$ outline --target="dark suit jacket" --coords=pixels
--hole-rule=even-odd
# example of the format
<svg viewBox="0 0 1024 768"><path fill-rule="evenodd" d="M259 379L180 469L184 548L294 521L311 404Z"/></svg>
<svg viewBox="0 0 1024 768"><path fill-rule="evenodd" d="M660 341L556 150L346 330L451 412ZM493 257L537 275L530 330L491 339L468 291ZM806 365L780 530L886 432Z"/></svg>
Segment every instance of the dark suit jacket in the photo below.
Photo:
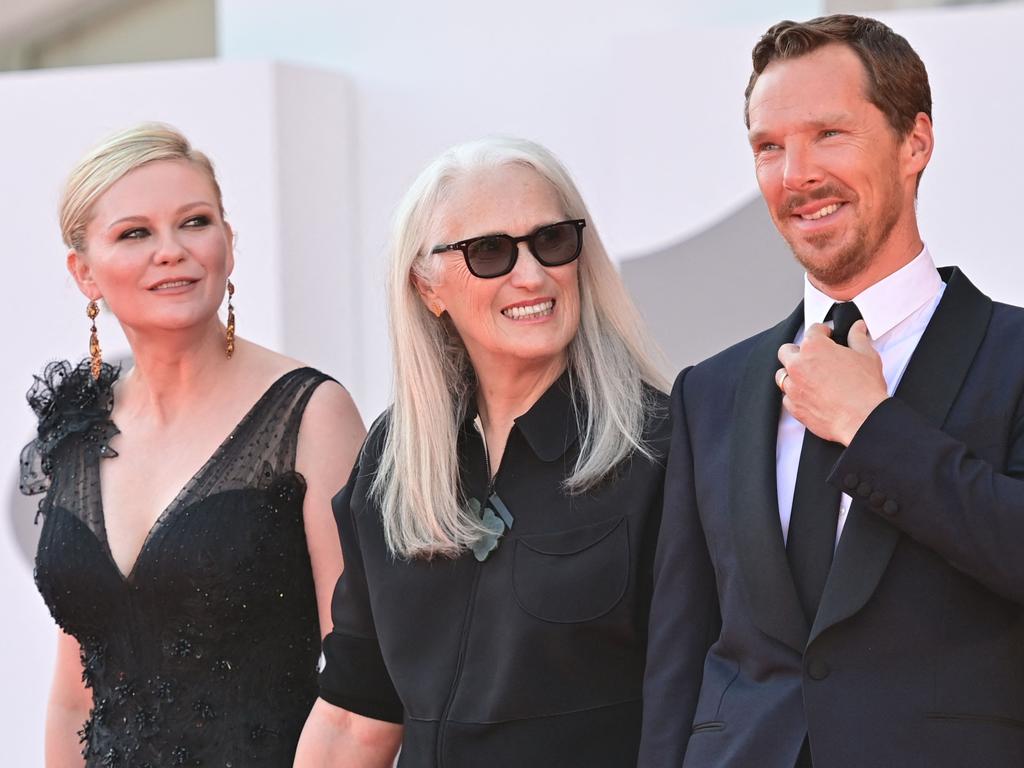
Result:
<svg viewBox="0 0 1024 768"><path fill-rule="evenodd" d="M827 480L855 497L813 626L803 616L786 559L776 495L776 438L781 399L773 380L779 346L792 340L802 321L802 306L779 325L679 374L672 396L673 431L657 557L644 695L641 768L792 768L806 733L810 732L815 768L996 768L1024 763L1024 310L991 302L956 269L943 269L947 289L912 358L897 391L868 417Z"/></svg>

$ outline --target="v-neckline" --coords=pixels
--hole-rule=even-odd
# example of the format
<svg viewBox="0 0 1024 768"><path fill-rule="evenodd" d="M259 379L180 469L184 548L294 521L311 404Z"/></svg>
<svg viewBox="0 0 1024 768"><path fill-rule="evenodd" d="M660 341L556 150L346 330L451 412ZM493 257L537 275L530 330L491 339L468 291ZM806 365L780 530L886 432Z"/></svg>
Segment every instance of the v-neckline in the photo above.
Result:
<svg viewBox="0 0 1024 768"><path fill-rule="evenodd" d="M178 505L183 495L194 483L217 459L232 441L237 433L252 419L266 400L288 379L300 371L308 370L307 365L286 371L272 382L245 413L199 468L186 479L169 503L162 509L149 528L127 574L123 571L113 555L110 545L106 522L106 510L103 497L100 457L95 458L93 463L98 489L99 521L103 536L102 544L115 571L122 582L130 586L141 561L156 533Z"/></svg>

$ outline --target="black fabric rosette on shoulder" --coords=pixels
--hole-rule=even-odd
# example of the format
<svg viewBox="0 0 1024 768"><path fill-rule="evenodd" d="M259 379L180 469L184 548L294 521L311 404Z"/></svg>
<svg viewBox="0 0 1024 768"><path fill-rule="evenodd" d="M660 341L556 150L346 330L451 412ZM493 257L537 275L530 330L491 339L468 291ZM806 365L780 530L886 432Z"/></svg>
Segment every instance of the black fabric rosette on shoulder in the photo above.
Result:
<svg viewBox="0 0 1024 768"><path fill-rule="evenodd" d="M88 448L95 451L104 458L118 455L108 444L119 431L111 419L113 404L113 386L119 375L120 368L103 363L98 379L91 375L89 360L84 360L76 366L68 361L55 361L48 364L41 375L34 376L34 382L25 397L38 419L37 437L23 448L20 459L20 490L27 495L42 493L48 489L53 473L55 459L70 438L82 439Z"/></svg>

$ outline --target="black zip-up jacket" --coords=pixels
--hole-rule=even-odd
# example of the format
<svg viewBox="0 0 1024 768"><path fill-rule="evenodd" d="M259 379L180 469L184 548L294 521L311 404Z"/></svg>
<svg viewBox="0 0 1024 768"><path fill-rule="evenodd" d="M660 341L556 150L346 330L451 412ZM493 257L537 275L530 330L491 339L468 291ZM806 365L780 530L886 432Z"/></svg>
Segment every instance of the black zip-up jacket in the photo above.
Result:
<svg viewBox="0 0 1024 768"><path fill-rule="evenodd" d="M470 551L455 559L397 560L386 551L379 508L368 495L386 429L386 417L377 420L349 483L333 500L346 563L331 605L335 629L325 640L320 696L330 703L367 717L405 723L399 768L543 768L547 767L632 768L636 765L641 718L641 694L655 542L660 521L665 454L669 432L665 394L649 391L655 415L649 419L644 438L655 460L637 453L594 491L572 496L562 489L578 454L577 417L564 375L514 425L494 481L490 483L484 444L469 412L459 437L460 472L466 495L484 502L496 492L515 521L482 563Z"/></svg>

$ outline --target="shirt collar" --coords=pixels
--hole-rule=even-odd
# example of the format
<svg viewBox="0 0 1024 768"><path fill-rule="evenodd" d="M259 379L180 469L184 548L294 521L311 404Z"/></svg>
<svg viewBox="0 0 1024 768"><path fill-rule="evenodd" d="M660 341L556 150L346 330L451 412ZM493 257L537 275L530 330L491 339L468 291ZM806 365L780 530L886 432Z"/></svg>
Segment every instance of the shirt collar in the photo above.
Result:
<svg viewBox="0 0 1024 768"><path fill-rule="evenodd" d="M570 375L567 370L547 389L528 411L514 420L516 426L538 458L546 462L554 461L562 457L578 438L578 410L571 393ZM468 429L473 429L472 422L477 414L476 397L470 396L464 423Z"/></svg>
<svg viewBox="0 0 1024 768"><path fill-rule="evenodd" d="M872 339L877 339L889 332L935 296L941 290L942 281L926 245L915 259L900 269L870 286L852 299L857 304ZM805 274L804 283L804 329L808 328L811 324L823 322L835 300L814 287Z"/></svg>

